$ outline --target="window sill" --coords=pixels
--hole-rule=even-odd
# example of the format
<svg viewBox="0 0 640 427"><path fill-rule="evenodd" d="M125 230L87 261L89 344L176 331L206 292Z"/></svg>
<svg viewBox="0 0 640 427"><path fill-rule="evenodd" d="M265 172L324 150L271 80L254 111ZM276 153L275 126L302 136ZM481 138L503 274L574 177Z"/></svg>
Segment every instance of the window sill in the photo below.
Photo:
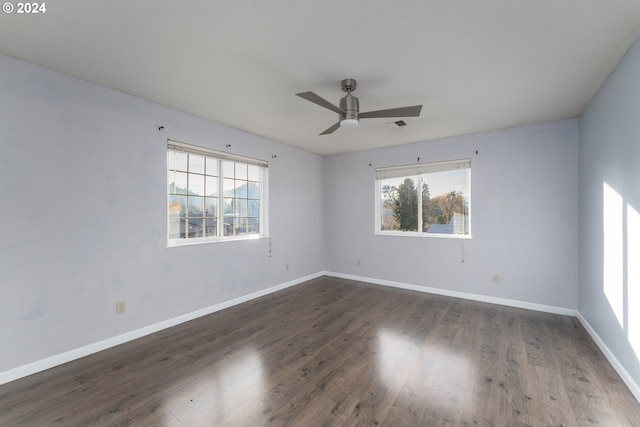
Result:
<svg viewBox="0 0 640 427"><path fill-rule="evenodd" d="M177 239L168 241L165 248L172 248L188 246L199 245L244 241L252 241L265 239L270 237L266 235L251 235L247 236L238 236L222 238L204 238L182 239Z"/></svg>
<svg viewBox="0 0 640 427"><path fill-rule="evenodd" d="M469 235L449 234L445 234L410 232L388 231L376 231L373 235L380 236L407 237L427 238L444 239L454 239L471 240L473 236Z"/></svg>

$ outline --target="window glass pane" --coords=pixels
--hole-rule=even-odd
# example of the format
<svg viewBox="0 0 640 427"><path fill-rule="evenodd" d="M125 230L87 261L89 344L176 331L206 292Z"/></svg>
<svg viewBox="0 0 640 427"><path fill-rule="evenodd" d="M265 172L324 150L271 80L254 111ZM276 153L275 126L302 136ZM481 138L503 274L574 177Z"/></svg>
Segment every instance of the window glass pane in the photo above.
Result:
<svg viewBox="0 0 640 427"><path fill-rule="evenodd" d="M187 173L181 172L175 172L175 187L174 189L176 194L187 194Z"/></svg>
<svg viewBox="0 0 640 427"><path fill-rule="evenodd" d="M381 185L383 193L387 193L387 197L392 196L393 204L393 216L396 222L394 226L393 230L408 231L418 231L418 200L417 195L416 182L414 177L406 177L404 178L396 178L382 181Z"/></svg>
<svg viewBox="0 0 640 427"><path fill-rule="evenodd" d="M468 169L459 169L425 174L422 177L424 189L423 194L423 228L425 232L434 234L468 234L469 225L468 206L468 196L469 192L467 181Z"/></svg>
<svg viewBox="0 0 640 427"><path fill-rule="evenodd" d="M205 179L204 175L188 174L188 195L195 195L204 196L205 192Z"/></svg>
<svg viewBox="0 0 640 427"><path fill-rule="evenodd" d="M189 218L187 223L188 225L188 238L194 238L203 237L203 218Z"/></svg>
<svg viewBox="0 0 640 427"><path fill-rule="evenodd" d="M225 220L227 216L232 217L234 213L234 199L232 198L224 198L224 212Z"/></svg>
<svg viewBox="0 0 640 427"><path fill-rule="evenodd" d="M235 185L235 197L238 198L247 198L247 181L236 180Z"/></svg>
<svg viewBox="0 0 640 427"><path fill-rule="evenodd" d="M260 199L260 184L256 182L250 182L248 183L247 192L247 198L252 199Z"/></svg>
<svg viewBox="0 0 640 427"><path fill-rule="evenodd" d="M235 207L234 212L235 216L239 216L246 217L247 215L247 200L245 199L236 199L235 202Z"/></svg>
<svg viewBox="0 0 640 427"><path fill-rule="evenodd" d="M188 157L187 153L179 152L175 152L175 169L181 171L187 171Z"/></svg>
<svg viewBox="0 0 640 427"><path fill-rule="evenodd" d="M192 173L204 174L205 158L202 156L191 154L190 153L189 158L189 172Z"/></svg>
<svg viewBox="0 0 640 427"><path fill-rule="evenodd" d="M225 178L234 178L235 174L234 162L230 161L224 161L223 164L223 174Z"/></svg>
<svg viewBox="0 0 640 427"><path fill-rule="evenodd" d="M169 194L174 193L175 193L175 172L171 170L169 170L167 176L168 185L167 190Z"/></svg>
<svg viewBox="0 0 640 427"><path fill-rule="evenodd" d="M205 221L205 237L216 236L217 236L217 219L210 218L206 218Z"/></svg>
<svg viewBox="0 0 640 427"><path fill-rule="evenodd" d="M169 231L168 229L169 238L172 239L185 238L185 228L186 218L175 218L169 218Z"/></svg>
<svg viewBox="0 0 640 427"><path fill-rule="evenodd" d="M195 197L189 196L187 201L188 205L188 217L203 217L204 211L204 197Z"/></svg>
<svg viewBox="0 0 640 427"><path fill-rule="evenodd" d="M236 218L236 228L235 233L236 235L240 235L247 234L247 219L245 218Z"/></svg>
<svg viewBox="0 0 640 427"><path fill-rule="evenodd" d="M381 185L380 209L381 215L380 221L381 226L381 230L400 230L399 225L396 219L394 210L396 202L395 202L397 195L397 189L394 182L387 180L382 180Z"/></svg>
<svg viewBox="0 0 640 427"><path fill-rule="evenodd" d="M223 181L223 195L226 197L232 197L234 196L235 184L235 180L225 178Z"/></svg>
<svg viewBox="0 0 640 427"><path fill-rule="evenodd" d="M214 218L218 216L218 199L216 198L211 198L207 197L206 199L205 197L205 216L210 218Z"/></svg>
<svg viewBox="0 0 640 427"><path fill-rule="evenodd" d="M246 180L247 178L247 164L239 163L235 163L235 178L238 179Z"/></svg>
<svg viewBox="0 0 640 427"><path fill-rule="evenodd" d="M233 216L233 214L227 215L225 214L223 225L224 227L224 236L233 236L235 232L235 220Z"/></svg>
<svg viewBox="0 0 640 427"><path fill-rule="evenodd" d="M169 198L169 217L178 217L185 216L187 211L187 197L183 196L171 195Z"/></svg>
<svg viewBox="0 0 640 427"><path fill-rule="evenodd" d="M248 200L247 207L247 216L252 217L259 217L260 213L260 201L258 200Z"/></svg>
<svg viewBox="0 0 640 427"><path fill-rule="evenodd" d="M248 165L248 179L251 181L259 181L260 175L260 167L256 165Z"/></svg>
<svg viewBox="0 0 640 427"><path fill-rule="evenodd" d="M256 234L260 232L259 225L259 218L247 218L247 229L248 233L252 234Z"/></svg>
<svg viewBox="0 0 640 427"><path fill-rule="evenodd" d="M213 158L207 157L206 160L206 173L207 175L218 176L218 168L219 160Z"/></svg>
<svg viewBox="0 0 640 427"><path fill-rule="evenodd" d="M218 178L209 176L206 176L205 181L205 194L208 196L213 197L217 197L218 195Z"/></svg>
<svg viewBox="0 0 640 427"><path fill-rule="evenodd" d="M175 151L171 150L168 150L167 155L167 161L168 169L171 170L175 170Z"/></svg>

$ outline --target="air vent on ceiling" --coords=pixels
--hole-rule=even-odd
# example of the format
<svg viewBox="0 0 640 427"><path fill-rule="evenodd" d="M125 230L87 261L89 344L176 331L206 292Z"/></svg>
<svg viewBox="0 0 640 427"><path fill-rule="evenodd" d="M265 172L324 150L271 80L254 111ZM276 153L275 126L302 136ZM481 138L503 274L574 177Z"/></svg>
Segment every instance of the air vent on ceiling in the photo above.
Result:
<svg viewBox="0 0 640 427"><path fill-rule="evenodd" d="M408 125L407 124L404 120L401 120L397 121L386 123L387 127L392 128L396 128L404 126Z"/></svg>

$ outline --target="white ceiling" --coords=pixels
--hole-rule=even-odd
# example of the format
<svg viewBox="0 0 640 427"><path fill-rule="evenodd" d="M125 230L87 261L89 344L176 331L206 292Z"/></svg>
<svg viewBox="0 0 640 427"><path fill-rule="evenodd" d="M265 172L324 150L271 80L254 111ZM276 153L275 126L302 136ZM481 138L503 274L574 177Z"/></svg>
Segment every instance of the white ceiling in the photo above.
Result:
<svg viewBox="0 0 640 427"><path fill-rule="evenodd" d="M640 0L183 0L61 0L46 2L46 13L37 15L0 14L0 53L24 60L323 155L345 152L575 117L579 115L640 32ZM407 126L393 130L384 125L393 119L365 119L355 128L337 130L333 135L317 136L339 119L337 114L295 96L296 92L313 91L336 105L344 94L340 89L340 80L349 77L357 79L360 112L418 104L424 104L420 118L406 118Z"/></svg>

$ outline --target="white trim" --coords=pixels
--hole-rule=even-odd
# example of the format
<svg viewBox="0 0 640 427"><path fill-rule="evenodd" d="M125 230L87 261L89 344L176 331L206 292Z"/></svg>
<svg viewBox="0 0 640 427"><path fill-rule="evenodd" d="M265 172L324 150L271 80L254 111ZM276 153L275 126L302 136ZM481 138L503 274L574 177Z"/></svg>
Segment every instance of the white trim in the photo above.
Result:
<svg viewBox="0 0 640 427"><path fill-rule="evenodd" d="M267 239L271 236L256 234L246 234L248 235L243 235L220 237L212 237L172 239L168 239L165 248L169 249L179 247L196 245L209 244L221 243L239 241L254 240Z"/></svg>
<svg viewBox="0 0 640 427"><path fill-rule="evenodd" d="M392 281L339 273L325 271L324 274L329 276L366 282L368 283L398 288L439 295L501 305L532 310L576 317L577 315L577 310L560 307L546 305L506 299L475 294L423 286L415 285Z"/></svg>
<svg viewBox="0 0 640 427"><path fill-rule="evenodd" d="M636 383L628 372L615 356L613 352L608 347L584 317L578 311L577 318L603 353L609 362L613 367L632 393L636 399L640 402L640 386Z"/></svg>
<svg viewBox="0 0 640 427"><path fill-rule="evenodd" d="M473 240L471 234L451 234L435 233L407 231L387 230L379 230L379 226L378 229L374 231L374 235L379 236L406 237L431 238L450 239L454 239Z"/></svg>
<svg viewBox="0 0 640 427"><path fill-rule="evenodd" d="M0 385L67 363L98 352L145 336L221 310L270 294L324 275L320 272L303 277L226 301L192 312L150 325L81 347L0 373Z"/></svg>

